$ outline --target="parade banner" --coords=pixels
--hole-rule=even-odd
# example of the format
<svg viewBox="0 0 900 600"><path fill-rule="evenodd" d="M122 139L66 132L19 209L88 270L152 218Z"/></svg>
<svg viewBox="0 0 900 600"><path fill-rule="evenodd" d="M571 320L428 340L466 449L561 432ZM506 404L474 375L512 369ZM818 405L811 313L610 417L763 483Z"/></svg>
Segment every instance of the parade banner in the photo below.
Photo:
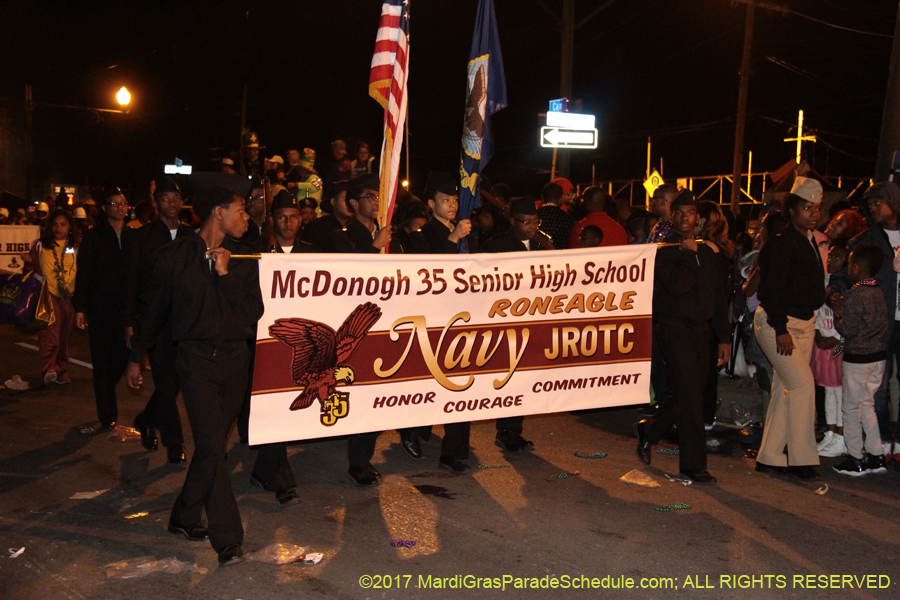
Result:
<svg viewBox="0 0 900 600"><path fill-rule="evenodd" d="M463 255L403 255L263 254L260 261L260 284L266 311L259 323L249 429L251 445L429 425L644 403L649 402L652 292L656 245L628 246L558 251Z"/></svg>
<svg viewBox="0 0 900 600"><path fill-rule="evenodd" d="M11 273L22 273L23 264L20 254L29 252L32 243L40 237L40 228L36 226L8 225L0 225L0 272Z"/></svg>

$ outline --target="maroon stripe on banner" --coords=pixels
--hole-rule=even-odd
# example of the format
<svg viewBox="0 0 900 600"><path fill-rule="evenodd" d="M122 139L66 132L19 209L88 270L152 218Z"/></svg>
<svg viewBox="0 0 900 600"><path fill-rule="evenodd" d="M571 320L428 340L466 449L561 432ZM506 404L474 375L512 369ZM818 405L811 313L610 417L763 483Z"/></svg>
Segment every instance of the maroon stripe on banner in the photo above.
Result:
<svg viewBox="0 0 900 600"><path fill-rule="evenodd" d="M435 370L453 378L457 382L466 380L460 375L497 373L502 380L510 369L510 342L515 354L521 354L516 370L540 370L566 367L650 360L651 352L651 316L594 318L472 325L458 321L444 333L444 328L427 328L427 344L424 348L420 345L426 342L408 325L398 329L399 339L393 343L387 331L370 332L347 362L356 374L355 386L389 382L434 378ZM253 393L266 393L300 389L291 376L293 351L286 343L271 338L257 341ZM374 365L381 358L380 372L389 371L399 363L399 367L388 377L379 376ZM528 341L523 351L521 346L527 329Z"/></svg>

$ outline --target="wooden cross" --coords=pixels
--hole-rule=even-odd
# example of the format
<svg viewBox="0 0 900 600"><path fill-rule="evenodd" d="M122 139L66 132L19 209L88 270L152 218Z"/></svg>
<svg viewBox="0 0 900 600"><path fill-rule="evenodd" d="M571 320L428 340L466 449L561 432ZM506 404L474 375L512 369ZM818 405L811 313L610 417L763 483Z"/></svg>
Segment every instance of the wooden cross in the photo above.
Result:
<svg viewBox="0 0 900 600"><path fill-rule="evenodd" d="M802 141L809 141L816 142L816 135L803 135L803 110L800 109L798 119L798 132L797 137L791 138L786 138L782 141L789 142L796 141L796 161L798 165L801 163L802 157Z"/></svg>

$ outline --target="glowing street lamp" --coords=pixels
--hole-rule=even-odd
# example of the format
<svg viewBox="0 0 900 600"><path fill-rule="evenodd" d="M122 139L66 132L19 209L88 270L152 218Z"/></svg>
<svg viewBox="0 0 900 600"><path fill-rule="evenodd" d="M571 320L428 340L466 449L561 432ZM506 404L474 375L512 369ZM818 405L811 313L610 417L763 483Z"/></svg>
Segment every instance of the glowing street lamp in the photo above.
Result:
<svg viewBox="0 0 900 600"><path fill-rule="evenodd" d="M116 100L120 105L124 106L129 104L131 99L131 95L124 86L116 93Z"/></svg>

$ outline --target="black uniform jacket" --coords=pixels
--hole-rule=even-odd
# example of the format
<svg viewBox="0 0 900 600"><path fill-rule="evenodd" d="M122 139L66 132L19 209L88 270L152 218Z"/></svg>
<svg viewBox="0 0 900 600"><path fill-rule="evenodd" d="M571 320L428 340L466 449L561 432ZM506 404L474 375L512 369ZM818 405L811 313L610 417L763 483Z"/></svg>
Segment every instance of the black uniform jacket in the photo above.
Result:
<svg viewBox="0 0 900 600"><path fill-rule="evenodd" d="M457 245L449 240L448 238L452 230L437 219L432 219L424 225L419 230L409 234L405 247L405 251L410 254L454 254L458 253Z"/></svg>
<svg viewBox="0 0 900 600"><path fill-rule="evenodd" d="M258 262L251 259L231 259L228 266L228 274L219 276L206 256L206 243L199 235L194 234L176 240L160 249L145 297L146 308L132 338L132 348L129 358L132 362L139 362L147 349L153 345L155 337L171 313L173 339L176 343L188 341L200 342L212 348L225 351L233 349L253 338L256 324L263 313L263 303L259 285ZM235 254L251 254L254 250L252 245L226 237L221 246Z"/></svg>
<svg viewBox="0 0 900 600"><path fill-rule="evenodd" d="M77 259L76 287L72 300L76 312L87 312L98 316L107 311L122 311L125 298L127 265L126 260L136 230L124 226L121 231L121 247L116 233L106 218L101 218L96 226L85 233L79 248Z"/></svg>
<svg viewBox="0 0 900 600"><path fill-rule="evenodd" d="M522 251L527 251L524 243L516 237L514 230L511 229L503 233L493 236L479 248L479 253L515 252ZM529 240L529 247L527 250L533 251L542 250L538 243L533 240Z"/></svg>
<svg viewBox="0 0 900 600"><path fill-rule="evenodd" d="M157 219L150 223L136 230L126 259L127 265L125 307L125 327L133 326L134 319L144 310L143 296L152 274L158 250L173 241L169 228L162 220ZM179 223L176 234L176 239L193 234L193 229L183 224Z"/></svg>
<svg viewBox="0 0 900 600"><path fill-rule="evenodd" d="M691 328L708 324L721 344L729 341L731 332L727 317L727 308L721 263L716 253L704 243L698 243L698 251L682 250L676 246L659 248L656 256L653 297L653 319L659 322L679 325ZM667 243L680 243L682 239L676 232L667 237Z"/></svg>
<svg viewBox="0 0 900 600"><path fill-rule="evenodd" d="M820 254L810 241L793 226L789 226L765 243L759 255L760 284L758 290L758 296L761 305L766 312L768 324L775 329L777 335L788 334L787 325L788 317L804 320L811 319L817 309L825 303L824 272Z"/></svg>

